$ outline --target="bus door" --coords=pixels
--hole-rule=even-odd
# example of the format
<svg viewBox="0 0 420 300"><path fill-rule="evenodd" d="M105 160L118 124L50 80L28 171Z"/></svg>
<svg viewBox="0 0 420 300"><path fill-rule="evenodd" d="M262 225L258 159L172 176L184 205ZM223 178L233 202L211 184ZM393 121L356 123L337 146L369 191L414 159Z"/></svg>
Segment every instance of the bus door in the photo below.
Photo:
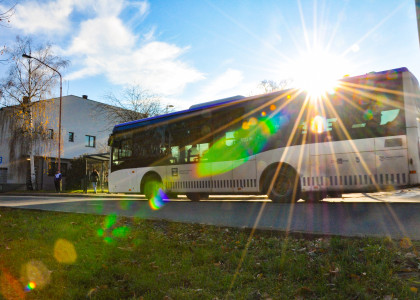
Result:
<svg viewBox="0 0 420 300"><path fill-rule="evenodd" d="M245 165L248 160L248 150L242 140L244 136L243 129L243 119L245 111L244 107L231 106L227 106L212 112L212 118L214 133L212 145L208 152L209 163L211 161L212 185L212 193L235 192L241 192L246 190L247 184L246 180L247 176L248 169L241 169L241 166Z"/></svg>
<svg viewBox="0 0 420 300"><path fill-rule="evenodd" d="M211 165L204 156L204 154L208 149L210 143L200 143L202 144L188 145L182 149L178 147L172 147L172 160L165 171L169 182L168 190L172 192L209 192L211 187Z"/></svg>
<svg viewBox="0 0 420 300"><path fill-rule="evenodd" d="M209 152L209 160L211 163L211 182L212 180L211 191L214 193L232 192L234 187L233 186L233 170L236 163L234 164L235 159L234 148L234 131L228 131L221 137L214 142Z"/></svg>
<svg viewBox="0 0 420 300"><path fill-rule="evenodd" d="M167 177L172 184L170 191L177 193L197 193L201 192L205 193L210 191L211 187L211 164L206 154L209 150L212 139L212 134L210 116L208 112L204 111L192 117L174 122L169 124L167 136L169 153L169 162L167 168Z"/></svg>

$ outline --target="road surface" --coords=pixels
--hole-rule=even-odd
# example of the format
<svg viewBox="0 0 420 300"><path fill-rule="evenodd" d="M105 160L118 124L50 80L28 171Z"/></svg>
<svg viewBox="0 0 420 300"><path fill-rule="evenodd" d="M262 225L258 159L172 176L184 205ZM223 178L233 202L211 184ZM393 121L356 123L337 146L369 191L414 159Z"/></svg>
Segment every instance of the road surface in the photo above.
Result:
<svg viewBox="0 0 420 300"><path fill-rule="evenodd" d="M261 196L234 197L226 196L213 196L210 201L196 202L191 202L183 198L171 200L158 210L153 210L143 196L125 196L99 195L88 197L81 195L75 197L47 195L38 196L26 195L10 195L0 194L0 206L15 207L30 209L95 214L103 215L116 214L121 216L136 217L158 220L162 219L172 221L244 228L252 228L318 234L327 234L347 236L369 236L398 238L407 237L414 240L420 240L420 189L408 189L399 191L365 194L347 194L342 198L330 199L314 204L299 202L295 204L288 204L274 203Z"/></svg>

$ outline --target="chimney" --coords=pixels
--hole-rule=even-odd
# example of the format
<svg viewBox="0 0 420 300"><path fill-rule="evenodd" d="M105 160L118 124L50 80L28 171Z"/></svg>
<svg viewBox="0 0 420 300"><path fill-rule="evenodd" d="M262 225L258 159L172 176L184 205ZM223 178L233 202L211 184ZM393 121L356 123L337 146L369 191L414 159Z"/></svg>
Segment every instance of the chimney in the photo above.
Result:
<svg viewBox="0 0 420 300"><path fill-rule="evenodd" d="M88 99L88 95L82 95L83 100L84 99Z"/></svg>

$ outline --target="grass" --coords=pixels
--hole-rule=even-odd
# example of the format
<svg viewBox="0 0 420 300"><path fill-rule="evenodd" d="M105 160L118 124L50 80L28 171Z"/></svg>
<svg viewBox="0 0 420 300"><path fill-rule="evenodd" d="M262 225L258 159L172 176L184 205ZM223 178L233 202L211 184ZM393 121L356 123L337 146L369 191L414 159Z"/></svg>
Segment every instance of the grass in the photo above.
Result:
<svg viewBox="0 0 420 300"><path fill-rule="evenodd" d="M399 241L388 239L286 236L275 232L255 232L252 236L249 231L210 226L151 221L134 218L119 217L115 215L101 216L0 208L0 299L75 299L291 299L418 299L420 284L420 259L418 253L420 244L406 239Z"/></svg>

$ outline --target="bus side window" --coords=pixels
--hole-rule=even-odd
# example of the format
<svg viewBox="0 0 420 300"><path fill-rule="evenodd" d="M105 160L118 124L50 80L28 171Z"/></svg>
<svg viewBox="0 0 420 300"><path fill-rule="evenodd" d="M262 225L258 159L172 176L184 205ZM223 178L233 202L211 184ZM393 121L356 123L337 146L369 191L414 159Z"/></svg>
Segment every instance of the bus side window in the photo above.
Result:
<svg viewBox="0 0 420 300"><path fill-rule="evenodd" d="M228 147L232 146L236 141L235 137L235 133L234 131L230 131L225 133L225 145Z"/></svg>
<svg viewBox="0 0 420 300"><path fill-rule="evenodd" d="M400 111L400 109L395 109L391 110L381 111L381 118L380 125L386 125L391 124L392 126L392 122L396 120Z"/></svg>
<svg viewBox="0 0 420 300"><path fill-rule="evenodd" d="M399 117L400 109L393 109L391 110L385 110L381 112L381 118L380 127L383 127L383 133L386 135L395 135L402 134L401 129L401 123L402 123Z"/></svg>
<svg viewBox="0 0 420 300"><path fill-rule="evenodd" d="M179 163L183 164L186 163L186 151L185 147L182 147L179 151Z"/></svg>
<svg viewBox="0 0 420 300"><path fill-rule="evenodd" d="M172 146L171 149L171 155L169 159L170 163L173 164L177 164L180 160L180 155L179 146Z"/></svg>

